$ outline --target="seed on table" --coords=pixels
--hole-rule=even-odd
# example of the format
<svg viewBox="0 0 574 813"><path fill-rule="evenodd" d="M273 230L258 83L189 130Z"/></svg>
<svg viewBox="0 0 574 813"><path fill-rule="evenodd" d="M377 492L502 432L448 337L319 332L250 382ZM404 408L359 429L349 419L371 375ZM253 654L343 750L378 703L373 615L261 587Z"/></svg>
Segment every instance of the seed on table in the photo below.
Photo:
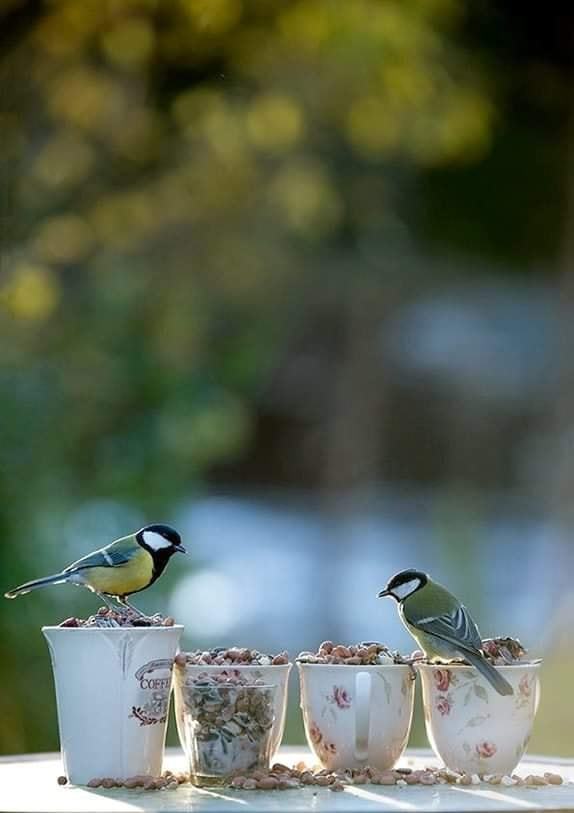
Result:
<svg viewBox="0 0 574 813"><path fill-rule="evenodd" d="M549 784L555 785L559 785L563 784L563 778L561 775L548 772L545 772L544 777Z"/></svg>
<svg viewBox="0 0 574 813"><path fill-rule="evenodd" d="M419 780L421 784L426 785L432 785L436 784L436 778L433 773L426 772L422 772ZM468 783L463 784L470 784L470 777L467 778L469 779Z"/></svg>
<svg viewBox="0 0 574 813"><path fill-rule="evenodd" d="M300 780L303 784L308 785L314 784L315 780L315 779L312 773L308 771L306 771L301 774L300 779Z"/></svg>
<svg viewBox="0 0 574 813"><path fill-rule="evenodd" d="M87 786L87 787L94 788L98 788L102 785L102 781L104 781L100 778L93 778L88 781Z"/></svg>
<svg viewBox="0 0 574 813"><path fill-rule="evenodd" d="M143 785L143 789L146 790L155 790L156 788L156 784L153 778L149 778Z"/></svg>
<svg viewBox="0 0 574 813"><path fill-rule="evenodd" d="M247 779L243 776L235 776L231 781L231 786L235 788L242 788L244 783Z"/></svg>
<svg viewBox="0 0 574 813"><path fill-rule="evenodd" d="M101 780L101 786L106 789L110 789L115 787L116 784L114 779L112 778L105 778Z"/></svg>
<svg viewBox="0 0 574 813"><path fill-rule="evenodd" d="M457 784L465 786L470 786L472 783L471 775L470 777L468 774L462 774L457 780L456 784Z"/></svg>
<svg viewBox="0 0 574 813"><path fill-rule="evenodd" d="M531 786L543 786L547 784L546 779L537 775L529 774L525 779L526 785Z"/></svg>
<svg viewBox="0 0 574 813"><path fill-rule="evenodd" d="M339 781L336 781L330 785L329 789L334 792L341 792L345 789L343 784Z"/></svg>
<svg viewBox="0 0 574 813"><path fill-rule="evenodd" d="M257 783L259 788L265 790L272 790L277 788L280 780L273 777L267 776L269 777L263 777L259 779Z"/></svg>
<svg viewBox="0 0 574 813"><path fill-rule="evenodd" d="M62 786L67 784L68 781L66 776L65 776L62 775L57 777L57 781L58 785Z"/></svg>
<svg viewBox="0 0 574 813"><path fill-rule="evenodd" d="M244 782L242 787L246 790L255 790L257 787L257 783L255 779L251 778L247 778Z"/></svg>
<svg viewBox="0 0 574 813"><path fill-rule="evenodd" d="M272 766L271 770L274 772L290 772L290 769L285 765L281 763L274 763Z"/></svg>
<svg viewBox="0 0 574 813"><path fill-rule="evenodd" d="M299 788L300 786L299 780L295 779L286 778L278 780L278 789L283 790Z"/></svg>
<svg viewBox="0 0 574 813"><path fill-rule="evenodd" d="M138 787L139 781L137 777L130 777L125 780L123 784L125 788L132 789Z"/></svg>

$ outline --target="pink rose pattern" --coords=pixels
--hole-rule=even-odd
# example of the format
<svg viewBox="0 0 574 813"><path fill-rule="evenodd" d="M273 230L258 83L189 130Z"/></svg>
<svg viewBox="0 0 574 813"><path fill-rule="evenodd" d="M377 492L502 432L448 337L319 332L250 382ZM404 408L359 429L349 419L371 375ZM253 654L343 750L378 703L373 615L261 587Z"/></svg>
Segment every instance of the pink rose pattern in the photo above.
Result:
<svg viewBox="0 0 574 813"><path fill-rule="evenodd" d="M497 751L497 747L493 742L483 741L475 746L476 754L481 758L489 758L495 755Z"/></svg>
<svg viewBox="0 0 574 813"><path fill-rule="evenodd" d="M310 726L309 731L309 735L312 743L316 745L320 743L322 739L322 734L316 723L312 722Z"/></svg>
<svg viewBox="0 0 574 813"><path fill-rule="evenodd" d="M521 679L519 683L518 689L520 694L521 695L526 698L530 697L531 693L531 686L527 675L525 674Z"/></svg>
<svg viewBox="0 0 574 813"><path fill-rule="evenodd" d="M333 691L331 695L326 698L328 702L336 705L340 709L350 709L352 702L350 695L344 687L333 686Z"/></svg>
<svg viewBox="0 0 574 813"><path fill-rule="evenodd" d="M437 669L434 673L434 678L437 690L442 693L447 692L452 681L451 673L449 669Z"/></svg>
<svg viewBox="0 0 574 813"><path fill-rule="evenodd" d="M449 715L453 704L451 695L439 695L436 702L436 708L443 717Z"/></svg>
<svg viewBox="0 0 574 813"><path fill-rule="evenodd" d="M328 762L329 758L338 752L334 743L330 743L323 739L322 733L316 723L312 722L309 728L309 736L314 747L315 752L321 761Z"/></svg>

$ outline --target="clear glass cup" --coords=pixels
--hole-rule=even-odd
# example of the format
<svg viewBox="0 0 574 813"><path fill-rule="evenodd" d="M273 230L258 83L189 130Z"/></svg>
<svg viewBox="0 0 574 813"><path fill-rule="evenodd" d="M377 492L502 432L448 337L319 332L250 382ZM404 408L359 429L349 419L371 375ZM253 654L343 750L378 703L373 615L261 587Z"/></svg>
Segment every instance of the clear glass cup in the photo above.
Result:
<svg viewBox="0 0 574 813"><path fill-rule="evenodd" d="M180 683L175 689L180 692L182 745L188 759L191 782L198 786L216 786L224 784L238 774L269 767L271 757L276 685L204 685L199 681L194 683Z"/></svg>

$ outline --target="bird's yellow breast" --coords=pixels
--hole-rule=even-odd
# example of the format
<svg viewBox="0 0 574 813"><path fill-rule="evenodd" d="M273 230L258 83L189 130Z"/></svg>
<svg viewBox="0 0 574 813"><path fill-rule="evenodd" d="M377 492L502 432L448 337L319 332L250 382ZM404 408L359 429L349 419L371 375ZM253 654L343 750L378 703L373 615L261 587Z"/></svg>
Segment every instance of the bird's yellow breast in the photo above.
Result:
<svg viewBox="0 0 574 813"><path fill-rule="evenodd" d="M111 567L96 567L87 569L83 574L84 583L94 591L114 596L125 596L139 591L147 587L152 580L153 572L153 560L151 555L142 547L128 563Z"/></svg>

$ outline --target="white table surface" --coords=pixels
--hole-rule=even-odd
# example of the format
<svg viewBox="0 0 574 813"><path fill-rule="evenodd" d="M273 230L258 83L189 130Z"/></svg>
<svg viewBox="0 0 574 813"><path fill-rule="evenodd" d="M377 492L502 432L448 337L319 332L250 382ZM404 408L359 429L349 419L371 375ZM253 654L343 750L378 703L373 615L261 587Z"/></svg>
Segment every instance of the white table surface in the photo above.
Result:
<svg viewBox="0 0 574 813"><path fill-rule="evenodd" d="M284 791L235 791L224 789L214 791L183 785L174 790L154 791L115 789L107 790L57 785L57 778L63 771L59 754L38 754L0 758L0 810L9 813L40 811L52 813L68 813L72 811L91 813L107 813L141 811L235 812L260 811L333 811L343 813L367 811L397 811L404 813L411 811L495 811L574 810L574 760L529 757L523 760L516 772L520 774L556 772L569 780L565 785L535 788L489 786L454 786L448 785L395 787L366 785L346 787L344 792L336 793L324 788L314 786ZM429 750L409 750L398 767L419 767L438 764ZM278 760L291 766L301 759L313 765L310 752L304 748L282 748ZM178 749L168 749L165 767L174 770L185 770L184 757Z"/></svg>

